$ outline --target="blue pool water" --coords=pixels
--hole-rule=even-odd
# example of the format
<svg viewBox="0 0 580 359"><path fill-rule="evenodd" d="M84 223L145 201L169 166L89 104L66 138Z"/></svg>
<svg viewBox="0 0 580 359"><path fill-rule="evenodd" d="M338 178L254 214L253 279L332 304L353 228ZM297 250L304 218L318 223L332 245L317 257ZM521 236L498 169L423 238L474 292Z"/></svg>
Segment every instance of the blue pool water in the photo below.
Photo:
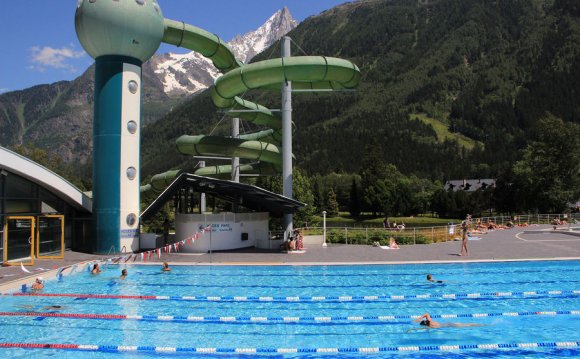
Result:
<svg viewBox="0 0 580 359"><path fill-rule="evenodd" d="M326 355L312 352L317 348L388 348L422 346L433 346L436 350L425 352L371 354L375 358L398 356L414 358L482 356L487 357L532 357L579 356L579 349L545 348L440 351L442 345L468 345L580 341L580 295L571 292L579 289L580 261L531 262L414 265L310 266L174 266L171 273L162 273L157 266L127 265L129 275L126 280L118 280L122 266L109 266L101 275L93 276L86 271L64 276L63 281L49 280L43 293L57 296L14 296L9 293L1 298L0 343L46 343L112 346L115 350L120 346L199 348L303 348L307 353L269 354L262 355L292 357L320 357ZM173 357L238 357L233 353L205 354L194 353L116 352L45 349L0 348L1 357L18 357L97 358L158 356ZM421 330L410 316L425 314L459 316L459 318L438 318L437 321L484 324L478 327ZM121 296L165 296L157 299L86 298L79 296L60 296L67 293ZM129 319L103 319L102 314L146 317ZM444 284L428 283L425 278L428 272ZM97 318L74 318L70 314L94 314ZM556 315L531 315L535 312L561 311ZM333 355L360 357L366 354L347 353ZM527 313L527 315L498 315L507 312ZM487 312L487 317L471 316ZM31 315L22 315L27 312L38 312ZM525 295L521 292L540 292ZM551 295L547 291L561 291Z"/></svg>

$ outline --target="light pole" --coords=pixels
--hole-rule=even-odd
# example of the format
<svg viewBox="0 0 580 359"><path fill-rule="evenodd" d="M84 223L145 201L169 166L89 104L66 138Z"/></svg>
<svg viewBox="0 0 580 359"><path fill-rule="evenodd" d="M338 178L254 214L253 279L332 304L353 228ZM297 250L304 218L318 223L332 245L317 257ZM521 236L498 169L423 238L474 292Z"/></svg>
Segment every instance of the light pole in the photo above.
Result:
<svg viewBox="0 0 580 359"><path fill-rule="evenodd" d="M326 216L327 212L325 211L322 212L323 216L323 242L322 247L327 247L326 238Z"/></svg>

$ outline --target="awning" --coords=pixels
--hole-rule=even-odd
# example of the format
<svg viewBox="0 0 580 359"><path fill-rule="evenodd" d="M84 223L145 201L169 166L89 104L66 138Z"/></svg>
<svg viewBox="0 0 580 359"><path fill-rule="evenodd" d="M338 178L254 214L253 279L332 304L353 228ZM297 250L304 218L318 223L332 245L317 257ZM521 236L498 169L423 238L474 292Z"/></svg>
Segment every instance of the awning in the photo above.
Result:
<svg viewBox="0 0 580 359"><path fill-rule="evenodd" d="M244 207L254 211L265 212L269 212L275 216L280 216L293 213L306 206L306 204L266 190L256 186L231 181L200 176L186 173L182 173L169 185L150 206L141 213L141 220L146 221L150 219L167 201L172 200L177 191L184 188L191 188L194 192L204 193Z"/></svg>

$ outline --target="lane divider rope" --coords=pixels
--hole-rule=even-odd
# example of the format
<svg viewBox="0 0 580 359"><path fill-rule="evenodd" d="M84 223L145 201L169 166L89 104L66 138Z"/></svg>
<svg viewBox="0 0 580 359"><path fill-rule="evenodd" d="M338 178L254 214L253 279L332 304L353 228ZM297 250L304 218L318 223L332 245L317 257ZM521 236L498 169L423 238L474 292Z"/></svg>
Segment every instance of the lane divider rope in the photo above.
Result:
<svg viewBox="0 0 580 359"><path fill-rule="evenodd" d="M542 342L520 343L480 344L436 345L406 346L362 347L297 348L258 348L180 347L140 346L69 344L35 343L14 343L6 342L0 343L0 348L52 349L58 349L101 352L149 352L162 353L179 352L193 352L203 354L228 353L250 354L261 353L278 353L282 354L291 353L364 353L397 352L430 352L437 351L441 352L475 350L474 349L488 350L511 349L567 349L580 347L580 341L566 341L564 342Z"/></svg>
<svg viewBox="0 0 580 359"><path fill-rule="evenodd" d="M290 317L269 317L233 316L229 317L209 316L136 315L106 314L70 313L38 312L0 312L0 317L48 317L82 319L121 320L154 321L173 322L230 322L273 323L296 323L305 322L310 323L314 322L318 323L349 322L357 323L362 322L388 322L403 319L410 320L420 317L416 315L396 315L374 316L334 316ZM569 311L538 311L516 312L479 313L457 314L447 314L431 315L432 318L440 318L444 319L455 318L473 318L496 317L541 316L580 315L580 311L576 310Z"/></svg>
<svg viewBox="0 0 580 359"><path fill-rule="evenodd" d="M544 295L557 296L580 295L580 290L552 290L550 291L501 292L472 293L444 294L391 295L359 296L290 296L284 297L262 296L167 296L133 295L91 294L59 293L5 293L2 295L23 296L58 297L90 298L99 299L124 299L147 300L195 301L214 302L337 302L400 301L412 299L445 299L449 300L462 299L495 298L542 296Z"/></svg>

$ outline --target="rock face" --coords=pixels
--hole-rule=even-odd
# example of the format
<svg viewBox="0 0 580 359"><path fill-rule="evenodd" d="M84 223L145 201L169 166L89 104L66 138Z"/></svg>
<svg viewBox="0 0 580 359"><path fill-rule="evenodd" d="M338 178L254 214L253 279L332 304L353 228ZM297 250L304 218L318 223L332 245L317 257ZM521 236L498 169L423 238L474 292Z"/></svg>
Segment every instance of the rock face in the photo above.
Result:
<svg viewBox="0 0 580 359"><path fill-rule="evenodd" d="M84 164L90 159L92 148L92 134L94 71L94 64L75 80L35 86L27 89L0 94L0 146L9 147L17 145L34 146L45 150L51 155L55 155L66 163ZM195 52L184 54L167 53L155 55L143 65L142 118L144 125L154 122L165 115L175 104L192 95L209 87L220 74L210 61ZM228 43L238 58L245 62L271 45L281 37L298 25L285 7L275 13L258 29L236 37Z"/></svg>

